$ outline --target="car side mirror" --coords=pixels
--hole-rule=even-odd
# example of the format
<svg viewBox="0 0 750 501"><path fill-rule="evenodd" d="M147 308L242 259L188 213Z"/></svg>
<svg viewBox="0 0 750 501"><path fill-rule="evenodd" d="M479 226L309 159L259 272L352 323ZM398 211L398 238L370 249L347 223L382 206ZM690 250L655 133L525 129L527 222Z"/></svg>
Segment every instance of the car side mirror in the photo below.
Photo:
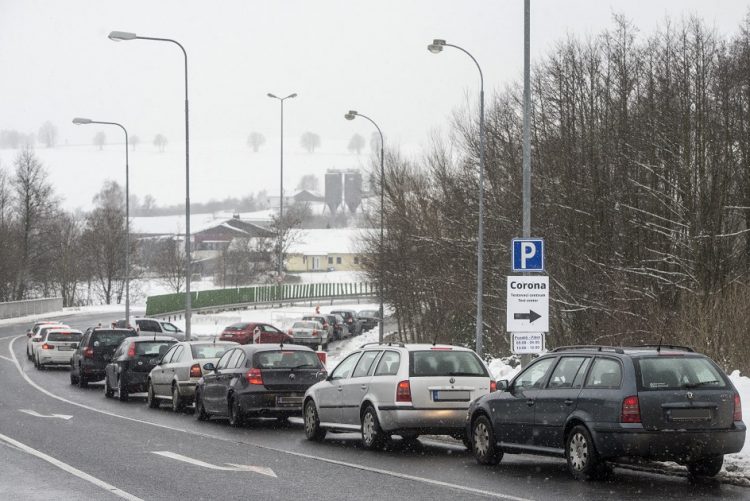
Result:
<svg viewBox="0 0 750 501"><path fill-rule="evenodd" d="M28 338L32 337L33 333L32 330L28 330L26 333L26 334Z"/></svg>
<svg viewBox="0 0 750 501"><path fill-rule="evenodd" d="M203 369L207 371L215 371L217 370L215 366L212 362L209 362L203 365Z"/></svg>
<svg viewBox="0 0 750 501"><path fill-rule="evenodd" d="M497 381L496 385L497 391L508 391L509 389L509 381L507 380L499 380L501 381Z"/></svg>

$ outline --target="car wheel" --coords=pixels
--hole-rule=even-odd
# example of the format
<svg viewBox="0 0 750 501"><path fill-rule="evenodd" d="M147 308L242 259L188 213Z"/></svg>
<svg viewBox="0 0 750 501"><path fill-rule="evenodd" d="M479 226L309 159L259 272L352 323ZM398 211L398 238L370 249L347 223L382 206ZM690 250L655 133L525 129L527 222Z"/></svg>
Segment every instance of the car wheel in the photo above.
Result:
<svg viewBox="0 0 750 501"><path fill-rule="evenodd" d="M88 381L83 374L80 374L78 378L78 387L81 388L87 388L88 386Z"/></svg>
<svg viewBox="0 0 750 501"><path fill-rule="evenodd" d="M320 441L324 439L326 435L326 430L320 427L320 423L315 403L311 399L306 402L304 410L304 422L306 439L314 441Z"/></svg>
<svg viewBox="0 0 750 501"><path fill-rule="evenodd" d="M472 426L469 447L478 463L485 465L495 465L499 463L503 456L503 451L497 447L492 425L488 417L484 415L481 415L474 420Z"/></svg>
<svg viewBox="0 0 750 501"><path fill-rule="evenodd" d="M200 392L196 391L195 400L195 405L196 409L195 414L197 420L202 421L207 421L210 417L204 406Z"/></svg>
<svg viewBox="0 0 750 501"><path fill-rule="evenodd" d="M179 389L176 383L173 383L172 388L172 410L175 414L183 411L185 406L185 402L179 393Z"/></svg>
<svg viewBox="0 0 750 501"><path fill-rule="evenodd" d="M121 375L119 378L118 376L118 399L123 402L128 401L129 397L128 390L127 392L127 387L124 383Z"/></svg>
<svg viewBox="0 0 750 501"><path fill-rule="evenodd" d="M719 473L723 465L724 455L717 455L704 458L699 461L687 465L688 472L690 477L714 477Z"/></svg>
<svg viewBox="0 0 750 501"><path fill-rule="evenodd" d="M148 383L147 394L147 404L149 408L154 409L159 408L159 402L155 395L153 385L150 379Z"/></svg>
<svg viewBox="0 0 750 501"><path fill-rule="evenodd" d="M106 398L112 398L114 395L114 391L110 386L108 380L108 378L105 374L104 383L104 394Z"/></svg>
<svg viewBox="0 0 750 501"><path fill-rule="evenodd" d="M375 450L382 448L386 440L386 436L380 426L375 409L371 406L367 407L362 416L361 432L362 436L362 443L366 449Z"/></svg>
<svg viewBox="0 0 750 501"><path fill-rule="evenodd" d="M565 454L569 471L574 478L581 480L588 480L600 478L606 473L606 466L600 459L597 452L590 434L584 426L578 425L571 429L566 438Z"/></svg>
<svg viewBox="0 0 750 501"><path fill-rule="evenodd" d="M37 361L37 363L36 368L41 371L45 369L44 365L40 362Z"/></svg>
<svg viewBox="0 0 750 501"><path fill-rule="evenodd" d="M240 408L238 398L230 398L228 405L228 418L230 426L235 427L242 427L244 424L244 419Z"/></svg>
<svg viewBox="0 0 750 501"><path fill-rule="evenodd" d="M28 347L26 351L27 357L30 361L32 358L32 356L28 349Z"/></svg>
<svg viewBox="0 0 750 501"><path fill-rule="evenodd" d="M71 368L71 371L69 375L70 379L70 384L73 385L77 385L78 383L79 378L74 375Z"/></svg>

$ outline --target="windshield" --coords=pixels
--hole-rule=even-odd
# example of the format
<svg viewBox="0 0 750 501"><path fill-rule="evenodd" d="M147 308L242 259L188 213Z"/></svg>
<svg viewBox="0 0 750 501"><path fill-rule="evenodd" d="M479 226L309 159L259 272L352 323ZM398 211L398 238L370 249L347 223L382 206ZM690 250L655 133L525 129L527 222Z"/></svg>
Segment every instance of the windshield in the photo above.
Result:
<svg viewBox="0 0 750 501"><path fill-rule="evenodd" d="M297 350L289 351L277 350L279 351L266 351L260 352L255 355L255 366L261 369L273 369L322 368L321 363L317 356L314 352Z"/></svg>
<svg viewBox="0 0 750 501"><path fill-rule="evenodd" d="M318 327L318 326L317 322L295 322L292 328L295 329L314 329Z"/></svg>
<svg viewBox="0 0 750 501"><path fill-rule="evenodd" d="M236 323L226 327L226 329L224 330L231 331L238 331L243 330L247 328L249 324L247 323Z"/></svg>
<svg viewBox="0 0 750 501"><path fill-rule="evenodd" d="M410 354L411 361L410 368L410 376L464 376L489 377L488 373L480 359L473 352L467 351L439 350L430 350L428 351L417 351Z"/></svg>
<svg viewBox="0 0 750 501"><path fill-rule="evenodd" d="M176 341L144 341L135 343L136 348L135 352L136 356L148 356L153 357L162 356L170 346L176 343ZM161 349L161 347L165 347L167 349Z"/></svg>
<svg viewBox="0 0 750 501"><path fill-rule="evenodd" d="M130 337L135 334L131 334L122 332L97 332L92 335L93 345L95 347L115 347L119 345L125 337Z"/></svg>
<svg viewBox="0 0 750 501"><path fill-rule="evenodd" d="M237 345L234 344L218 344L208 343L206 344L195 344L191 345L191 350L193 359L208 359L219 358L229 349Z"/></svg>
<svg viewBox="0 0 750 501"><path fill-rule="evenodd" d="M78 332L51 332L47 337L47 341L54 341L77 342L81 340L82 334Z"/></svg>
<svg viewBox="0 0 750 501"><path fill-rule="evenodd" d="M642 358L637 360L640 374L639 385L641 390L653 390L687 388L725 388L726 384L723 376L709 360L701 357L667 356L662 355L657 357Z"/></svg>

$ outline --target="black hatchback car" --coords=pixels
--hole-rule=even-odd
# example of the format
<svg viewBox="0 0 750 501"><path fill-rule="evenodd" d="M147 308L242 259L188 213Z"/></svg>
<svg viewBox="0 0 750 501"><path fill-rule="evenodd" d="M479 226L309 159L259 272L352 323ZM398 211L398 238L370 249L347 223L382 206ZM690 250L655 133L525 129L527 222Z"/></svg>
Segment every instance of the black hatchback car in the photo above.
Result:
<svg viewBox="0 0 750 501"><path fill-rule="evenodd" d="M146 392L149 373L156 366L172 345L176 344L178 340L168 336L139 336L125 338L116 350L105 369L104 386L105 396L110 399L116 392L120 401L127 401L130 393Z"/></svg>
<svg viewBox="0 0 750 501"><path fill-rule="evenodd" d="M105 368L117 348L125 338L137 336L137 331L130 329L88 328L85 332L71 359L70 384L85 388L89 382L101 381L104 377Z"/></svg>
<svg viewBox="0 0 750 501"><path fill-rule="evenodd" d="M691 477L714 476L721 470L724 455L741 451L745 440L746 427L742 420L740 396L729 379L711 359L688 348L662 345L635 347L571 347L559 348L537 359L510 382L500 381L497 386L498 391L479 398L470 405L467 418L467 431L475 458L481 464L497 464L505 453L530 453L565 457L571 474L578 479L598 478L609 471L605 461L628 457L672 461L686 465Z"/></svg>
<svg viewBox="0 0 750 501"><path fill-rule="evenodd" d="M195 396L196 416L197 420L206 420L211 416L226 417L232 426L242 426L248 417L273 417L284 421L290 416L301 415L304 394L307 389L327 376L325 369L315 352L308 347L296 345L276 345L252 344L239 346L226 352L216 364L205 363L203 377L198 383Z"/></svg>

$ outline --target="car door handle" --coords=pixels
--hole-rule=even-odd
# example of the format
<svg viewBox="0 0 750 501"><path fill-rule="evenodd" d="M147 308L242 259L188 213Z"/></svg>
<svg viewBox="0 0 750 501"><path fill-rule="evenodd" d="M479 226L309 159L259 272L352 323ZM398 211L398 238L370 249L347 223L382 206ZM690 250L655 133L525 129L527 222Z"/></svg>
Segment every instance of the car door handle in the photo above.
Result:
<svg viewBox="0 0 750 501"><path fill-rule="evenodd" d="M571 399L567 399L563 402L567 405L572 405L574 401Z"/></svg>
<svg viewBox="0 0 750 501"><path fill-rule="evenodd" d="M533 406L535 402L534 401L533 399L528 399L526 403L527 403L527 406Z"/></svg>

